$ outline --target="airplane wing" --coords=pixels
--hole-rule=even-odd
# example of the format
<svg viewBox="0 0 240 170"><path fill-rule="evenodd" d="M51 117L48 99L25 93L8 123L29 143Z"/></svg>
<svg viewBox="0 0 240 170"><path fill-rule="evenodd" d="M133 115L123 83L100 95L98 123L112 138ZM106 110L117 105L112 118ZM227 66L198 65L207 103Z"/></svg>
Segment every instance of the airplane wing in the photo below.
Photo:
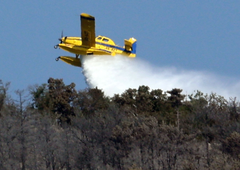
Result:
<svg viewBox="0 0 240 170"><path fill-rule="evenodd" d="M82 13L81 16L81 30L82 44L83 46L94 47L95 47L95 18L92 16L88 14L84 13Z"/></svg>

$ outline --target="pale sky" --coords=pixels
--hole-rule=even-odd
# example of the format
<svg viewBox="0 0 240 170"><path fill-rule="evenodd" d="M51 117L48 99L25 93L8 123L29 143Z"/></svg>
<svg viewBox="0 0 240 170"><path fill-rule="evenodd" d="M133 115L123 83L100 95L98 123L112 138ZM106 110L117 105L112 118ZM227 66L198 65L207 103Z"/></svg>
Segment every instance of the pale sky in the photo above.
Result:
<svg viewBox="0 0 240 170"><path fill-rule="evenodd" d="M142 60L156 67L174 67L188 71L205 71L239 81L240 73L239 65L240 61L240 1L211 0L212 1L204 0L199 1L185 0L180 1L174 0L154 0L150 1L136 0L111 1L77 0L66 1L62 0L46 1L26 0L16 1L10 0L1 2L0 11L0 59L0 79L4 82L11 82L11 91L19 89L25 89L30 85L46 83L49 77L58 78L62 78L67 85L73 82L77 85L77 90L82 90L86 88L85 77L81 74L82 69L68 65L60 61L56 63L55 58L61 55L74 55L52 47L58 43L62 29L65 36L80 36L80 22L79 15L82 13L87 13L95 17L96 25L96 35L103 35L109 37L115 41L115 43L122 46L125 39L132 37L137 38L137 57Z"/></svg>

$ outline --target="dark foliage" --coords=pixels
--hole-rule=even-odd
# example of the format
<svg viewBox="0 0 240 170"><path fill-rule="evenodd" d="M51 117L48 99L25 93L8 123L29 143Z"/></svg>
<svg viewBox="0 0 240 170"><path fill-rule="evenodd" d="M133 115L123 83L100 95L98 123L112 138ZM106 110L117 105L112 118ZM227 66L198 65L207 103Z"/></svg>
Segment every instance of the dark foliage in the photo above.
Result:
<svg viewBox="0 0 240 170"><path fill-rule="evenodd" d="M5 102L7 95L7 91L9 87L10 83L8 83L4 84L0 78L0 116L1 114L1 110L3 109L4 103L7 103Z"/></svg>
<svg viewBox="0 0 240 170"><path fill-rule="evenodd" d="M24 91L17 91L18 101L13 101L7 94L8 84L0 83L0 169L40 169L46 169L51 170L64 169L68 170L79 169L153 169L240 169L240 163L239 157L240 151L239 104L235 98L229 101L215 94L205 95L199 91L187 97L181 94L182 89L173 89L164 93L161 89L151 90L146 86L141 86L137 89L127 89L122 95L118 94L111 98L105 96L103 91L97 88L80 91L75 91L75 84L65 85L61 79L50 78L47 84L30 88L31 101L28 105L29 97L27 98Z"/></svg>
<svg viewBox="0 0 240 170"><path fill-rule="evenodd" d="M228 136L225 140L224 139L222 143L223 147L223 151L225 151L225 152L230 154L235 158L239 159L240 157L239 158L240 154L240 134L238 132L234 132L232 133L231 133L229 137Z"/></svg>

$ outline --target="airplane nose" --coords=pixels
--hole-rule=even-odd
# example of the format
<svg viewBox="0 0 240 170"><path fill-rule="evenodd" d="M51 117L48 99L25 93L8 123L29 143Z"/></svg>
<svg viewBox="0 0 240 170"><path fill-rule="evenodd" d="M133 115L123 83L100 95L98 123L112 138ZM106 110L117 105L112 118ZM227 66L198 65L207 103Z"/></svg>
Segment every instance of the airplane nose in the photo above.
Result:
<svg viewBox="0 0 240 170"><path fill-rule="evenodd" d="M67 38L67 36L60 38L59 39L60 43L64 42Z"/></svg>

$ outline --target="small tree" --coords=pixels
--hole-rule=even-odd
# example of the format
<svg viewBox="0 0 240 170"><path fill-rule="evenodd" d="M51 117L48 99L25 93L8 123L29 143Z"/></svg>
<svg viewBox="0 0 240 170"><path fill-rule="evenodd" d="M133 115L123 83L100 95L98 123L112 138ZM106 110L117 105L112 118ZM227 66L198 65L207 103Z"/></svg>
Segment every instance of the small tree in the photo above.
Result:
<svg viewBox="0 0 240 170"><path fill-rule="evenodd" d="M6 97L8 88L9 88L10 83L8 83L4 84L2 81L1 79L0 82L0 112L5 102Z"/></svg>
<svg viewBox="0 0 240 170"><path fill-rule="evenodd" d="M169 95L168 100L171 104L174 109L176 110L177 116L177 125L179 131L180 124L179 109L179 108L182 104L182 102L185 97L186 96L181 94L182 90L183 89L179 89L175 88L175 89L170 90L172 91L168 91L166 92L170 94L170 97Z"/></svg>
<svg viewBox="0 0 240 170"><path fill-rule="evenodd" d="M65 85L62 79L57 79L49 78L48 83L49 97L51 101L50 103L51 105L50 107L53 112L58 115L59 115L59 118L58 118L60 125L63 121L64 122L70 123L71 121L70 116L74 116L75 114L73 108L73 102L76 98L77 97L77 93L75 89L75 85L76 84L72 83L69 85Z"/></svg>
<svg viewBox="0 0 240 170"><path fill-rule="evenodd" d="M109 98L104 96L104 92L96 87L97 88L88 89L84 91L79 91L77 95L77 99L74 103L75 108L78 109L86 116L94 115L99 111L107 108L109 104L110 103Z"/></svg>
<svg viewBox="0 0 240 170"><path fill-rule="evenodd" d="M72 83L69 85L65 85L62 79L57 79L49 78L48 83L49 84L43 84L40 86L33 87L30 89L30 93L32 96L33 100L32 107L41 111L46 111L52 113L53 117L56 118L56 116L59 123L65 122L70 123L71 121L70 116L74 116L75 115L73 107L73 102L77 97L77 93L75 89L75 85L76 84Z"/></svg>
<svg viewBox="0 0 240 170"><path fill-rule="evenodd" d="M240 159L240 134L237 132L232 132L234 133L230 133L232 134L224 140L223 141L222 143L223 151L230 154L232 156L237 159Z"/></svg>
<svg viewBox="0 0 240 170"><path fill-rule="evenodd" d="M32 101L33 101L31 105L32 105L32 109L33 108L43 111L41 110L48 109L50 105L50 101L49 94L47 87L47 84L43 84L39 86L36 86L38 85L31 87L30 88L30 93L32 96Z"/></svg>

